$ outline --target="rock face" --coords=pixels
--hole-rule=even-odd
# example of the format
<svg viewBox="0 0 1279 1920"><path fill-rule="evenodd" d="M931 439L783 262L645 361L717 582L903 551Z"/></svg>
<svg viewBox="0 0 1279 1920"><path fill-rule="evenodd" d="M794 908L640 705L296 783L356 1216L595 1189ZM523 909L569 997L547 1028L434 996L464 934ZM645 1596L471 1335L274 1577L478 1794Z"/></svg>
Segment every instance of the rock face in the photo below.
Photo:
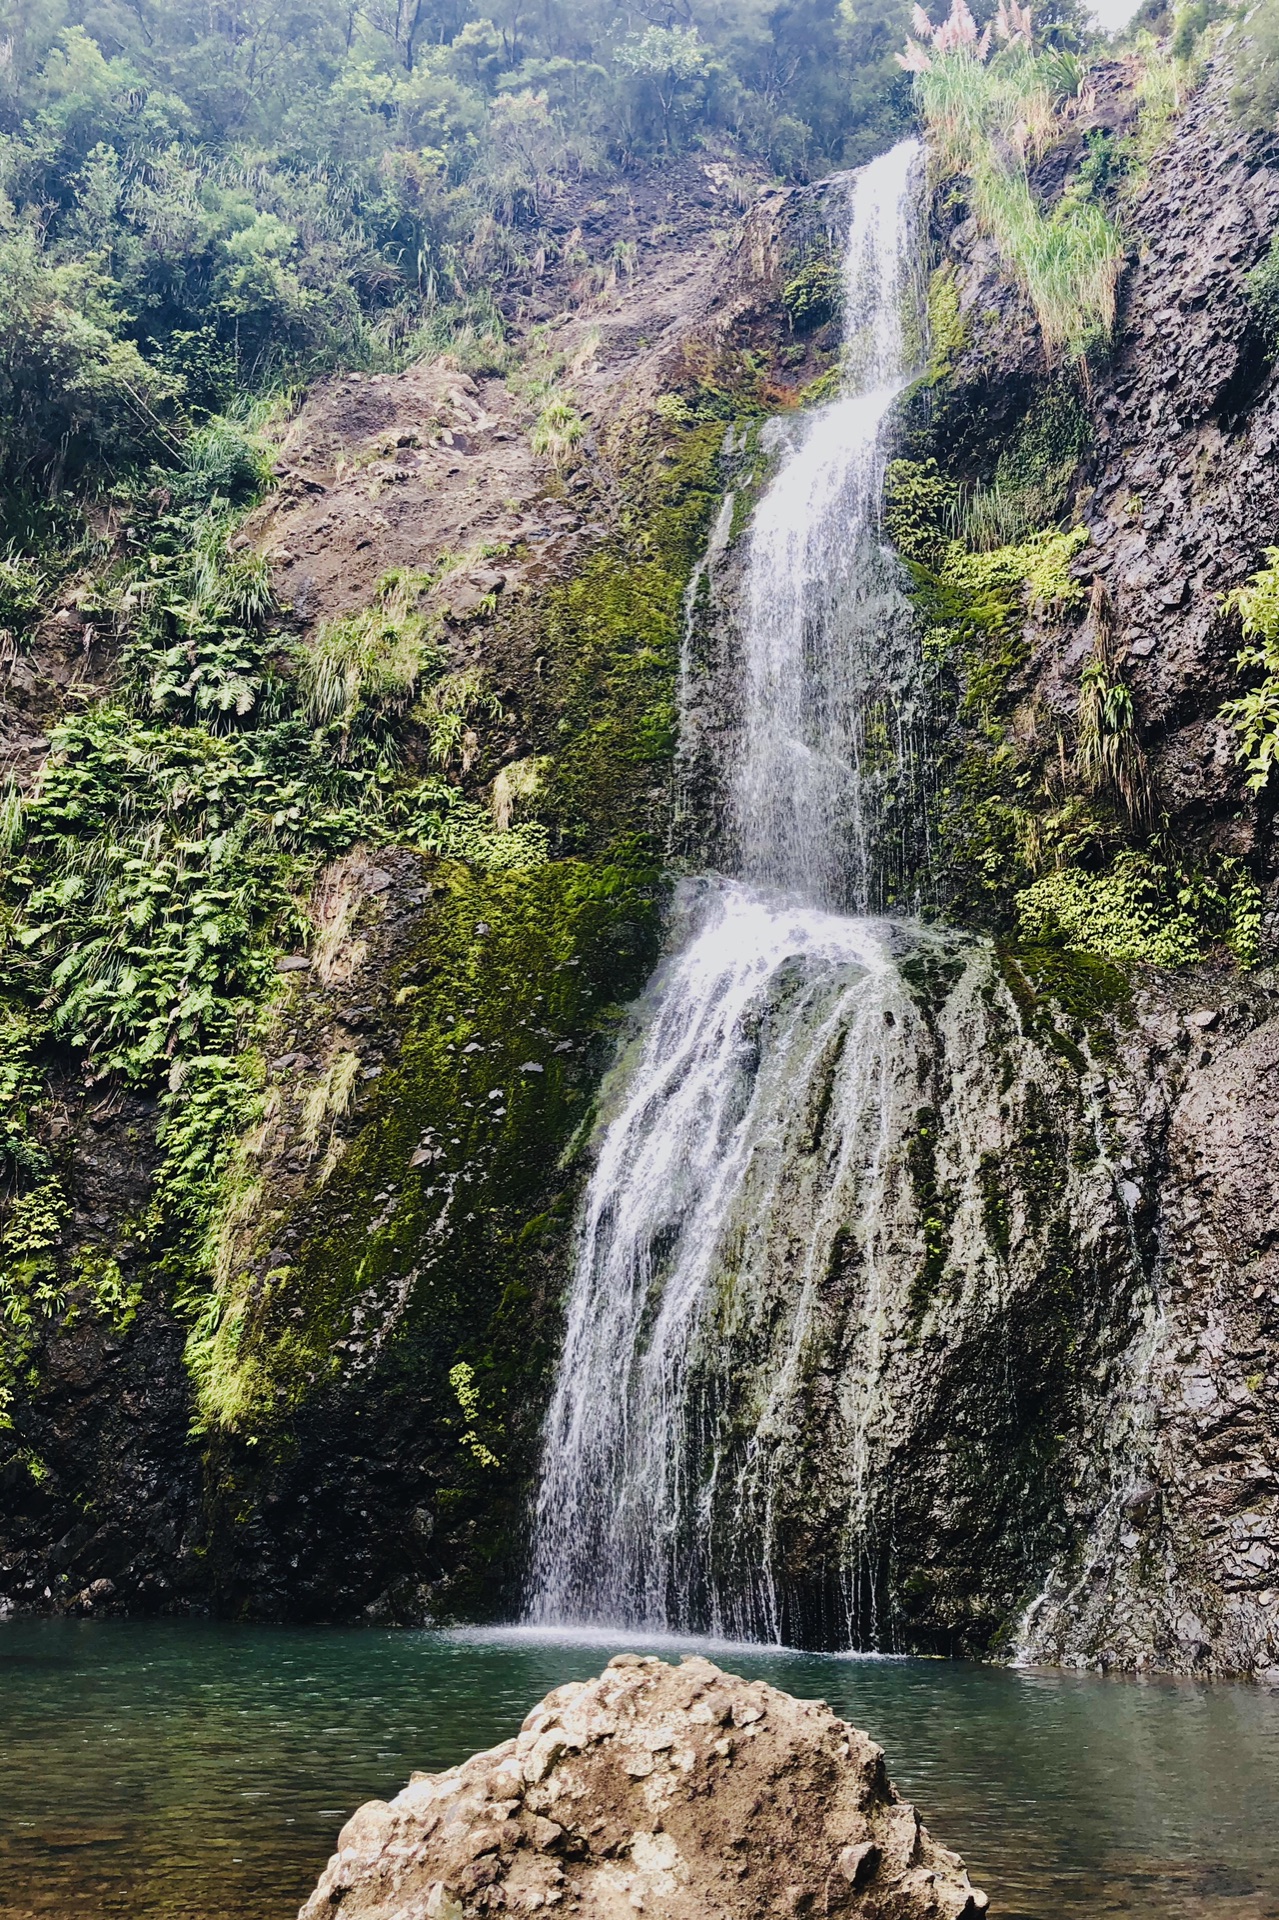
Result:
<svg viewBox="0 0 1279 1920"><path fill-rule="evenodd" d="M561 1907L588 1920L646 1912L673 1920L817 1914L882 1916L884 1920L953 1920L985 1913L987 1896L971 1886L959 1856L935 1843L888 1781L881 1749L825 1707L725 1673L701 1657L677 1666L623 1653L596 1680L557 1687L528 1715L519 1736L440 1775L416 1774L393 1802L371 1801L355 1812L300 1920L320 1920L336 1911L373 1920L463 1920L463 1916Z"/></svg>
<svg viewBox="0 0 1279 1920"><path fill-rule="evenodd" d="M1106 1017L1075 993L1082 1024L1051 1014L1086 1060L1070 1075L1093 1123L1118 1207L1076 1210L1058 1272L1070 1275L1125 1220L1129 1248L1094 1294L1095 1320L1063 1315L1065 1349L1081 1363L1074 1424L1054 1422L1055 1450L1036 1456L1004 1522L989 1496L978 1505L1002 1540L1026 1539L1020 1518L1056 1479L1061 1533L998 1637L981 1642L1037 1663L1219 1674L1272 1674L1279 1665L1279 1555L1274 1548L1279 1459L1279 1290L1275 1282L1272 1141L1276 1109L1275 841L1273 795L1248 796L1236 740L1220 709L1248 684L1235 667L1241 631L1223 598L1259 567L1279 525L1279 360L1249 296L1249 275L1267 255L1279 216L1276 143L1232 121L1229 62L1221 59L1189 98L1130 204L1113 351L1074 391L1088 436L1066 518L1087 534L1074 558L1076 605L1028 619L1006 685L1003 744L1019 761L1020 792L1049 792L1053 780L1034 743L1057 739L1063 779L1079 719L1081 678L1099 637L1089 605L1105 604L1168 844L1188 867L1239 860L1260 886L1268 967L1242 973L1225 952L1172 974L1137 967ZM915 394L922 451L967 486L989 483L1036 400L1076 379L1045 355L1032 310L958 195L934 203L935 246L958 303L953 358ZM908 1646L956 1615L945 1588L993 1592L1002 1558L987 1550L968 1558L940 1500L923 1528L893 1523ZM918 1444L907 1429L895 1477L917 1509L941 1462L977 1460L977 1448ZM1100 78L1095 131L1124 136L1133 109L1130 82L1116 69ZM981 1425L988 1452L974 1474L988 1495L1018 1466L1010 1435ZM1036 189L1049 205L1079 150L1066 143L1045 158ZM950 787L979 789L982 763L970 716L954 723L971 755ZM981 836L958 837L962 883L980 867ZM1058 864L1106 865L1109 846L1059 851ZM1046 1329L1061 1295L1047 1284L1034 1304L1034 1325ZM1028 1238L1015 1222L1005 1260L1024 1267ZM1144 831L1112 815L1116 843L1145 844ZM1065 1009L1061 979L1035 983ZM959 922L982 914L952 900L946 912ZM989 1118L978 1150L999 1153ZM937 1432L964 1432L948 1406ZM1021 1110L1018 1156L1033 1139ZM966 1337L948 1314L947 1342Z"/></svg>
<svg viewBox="0 0 1279 1920"><path fill-rule="evenodd" d="M1181 843L1249 857L1263 876L1275 871L1270 808L1247 805L1233 739L1219 717L1220 703L1241 691L1235 661L1240 635L1221 599L1261 564L1279 523L1279 359L1248 301L1247 275L1264 259L1279 217L1279 169L1273 140L1239 128L1229 112L1229 62L1213 66L1155 159L1128 218L1136 241L1122 276L1113 353L1091 378L1087 402L1091 436L1075 511L1089 538L1073 564L1081 584L1104 583L1162 807ZM929 393L933 429L952 469L987 478L1035 392L1051 375L1032 312L973 219L937 235L942 256L954 271L966 336L943 394ZM1079 677L1093 637L1079 616L1028 630L1029 660L1017 690L1065 725L1077 709ZM1125 125L1114 101L1104 101L1097 124ZM1047 194L1057 155L1037 183Z"/></svg>
<svg viewBox="0 0 1279 1920"><path fill-rule="evenodd" d="M1272 1144L1279 1115L1279 1031L1269 994L1257 991L1250 1004L1169 1006L1145 1001L1123 1047L1128 1087L1116 1075L1108 1096L1123 1143L1117 1154L1138 1194L1138 1227L1148 1238L1153 1284L1148 1329L1133 1345L1127 1387L1114 1399L1111 1420L1112 1484L1086 1537L1054 1570L1026 1621L1021 1651L1032 1660L1068 1664L1279 1676L1275 1486L1279 1441L1275 1388L1279 1378L1279 1294L1275 1282L1276 1177Z"/></svg>

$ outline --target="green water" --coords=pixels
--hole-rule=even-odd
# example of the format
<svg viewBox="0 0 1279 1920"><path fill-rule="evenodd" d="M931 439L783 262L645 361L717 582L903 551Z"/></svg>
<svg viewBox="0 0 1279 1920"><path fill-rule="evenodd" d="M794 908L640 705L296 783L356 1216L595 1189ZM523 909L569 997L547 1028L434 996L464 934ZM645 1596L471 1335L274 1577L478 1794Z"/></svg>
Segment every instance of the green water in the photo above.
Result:
<svg viewBox="0 0 1279 1920"><path fill-rule="evenodd" d="M618 1643L398 1632L236 1628L186 1623L11 1622L0 1627L0 1919L126 1915L142 1920L277 1920L293 1914L323 1865L343 1818L361 1799L392 1794L414 1768L439 1769L513 1732L529 1706L555 1683L596 1673ZM734 1649L713 1654L721 1664L829 1702L884 1743L893 1775L943 1841L961 1850L998 1915L1050 1920L1100 1914L1206 1920L1279 1920L1279 1696L1259 1689L1003 1671L953 1663L796 1656Z"/></svg>

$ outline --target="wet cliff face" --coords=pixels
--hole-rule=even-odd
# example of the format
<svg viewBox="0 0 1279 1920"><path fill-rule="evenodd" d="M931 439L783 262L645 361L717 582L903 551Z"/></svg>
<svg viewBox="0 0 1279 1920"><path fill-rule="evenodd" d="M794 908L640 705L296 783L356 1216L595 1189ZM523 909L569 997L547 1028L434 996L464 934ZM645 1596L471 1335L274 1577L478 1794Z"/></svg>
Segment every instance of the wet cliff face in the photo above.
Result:
<svg viewBox="0 0 1279 1920"><path fill-rule="evenodd" d="M1264 986L1209 979L1179 982L1173 995L1142 993L1136 1023L1124 1042L1110 1101L1149 1244L1152 1317L1129 1357L1125 1389L1100 1411L1113 1463L1106 1500L1044 1586L1025 1620L1021 1645L1032 1659L1190 1671L1269 1672L1279 1664L1279 1616L1274 1573L1277 1363L1279 1347L1274 1261L1275 1193L1271 1150L1277 1085L1274 995Z"/></svg>
<svg viewBox="0 0 1279 1920"><path fill-rule="evenodd" d="M1249 300L1246 277L1266 255L1279 213L1274 143L1236 129L1228 114L1229 68L1223 58L1184 106L1126 211L1131 242L1112 347L1084 371L1048 362L1029 307L954 191L935 210L934 359L903 420L903 453L971 492L1022 470L1031 443L1066 475L1060 525L1079 524L1065 577L1047 593L1028 588L1015 621L963 619L917 568L922 614L939 640L935 887L945 909L1005 926L1016 952L1028 929L1014 895L1064 866L1104 874L1131 852L1179 875L1186 899L1206 874L1247 873L1262 933L1260 965L1242 972L1209 931L1187 942L1203 959L1171 973L1121 960L1127 996L1097 1016L1075 1092L1090 1109L1131 1224L1131 1282L1101 1286L1095 1325L1109 1357L1083 1382L1079 1426L1060 1443L1062 1537L1000 1632L1031 1659L1222 1672L1267 1670L1279 1651L1279 1586L1273 1576L1277 1361L1269 1142L1273 1121L1273 799L1247 792L1237 742L1218 710L1239 692L1239 627L1222 600L1259 566L1279 524L1273 349ZM1098 660L1131 691L1134 742L1151 784L1145 817L1079 776L1078 742L1085 671ZM1094 122L1123 136L1134 110L1114 77L1099 90ZM1042 166L1040 189L1050 201L1080 154L1068 146ZM1052 1314L1052 1290L1040 1276L1032 1316ZM1075 1250L1089 1246L1088 1207L1069 1230ZM927 1456L911 1450L909 1477L933 1472ZM1061 977L1047 989L1050 1003L1069 1005Z"/></svg>
<svg viewBox="0 0 1279 1920"><path fill-rule="evenodd" d="M1274 855L1270 800L1247 797L1232 737L1217 712L1238 691L1239 626L1221 600L1258 566L1279 525L1274 347L1248 298L1247 276L1266 256L1279 216L1279 170L1272 140L1238 129L1229 113L1230 66L1223 58L1189 98L1124 211L1130 248L1121 279L1114 341L1086 367L1049 363L1031 310L953 187L935 210L934 251L945 293L931 374L911 400L904 444L936 455L944 471L971 489L991 480L1010 454L1026 460L1033 435L1041 461L1064 464L1062 518L1075 520L1087 536L1071 555L1070 571L1082 590L1068 610L1039 608L1009 660L997 702L1027 768L1033 763L1035 726L1051 751L1058 726L1069 742L1079 707L1080 677L1097 639L1088 596L1100 584L1157 793L1155 809L1186 854L1239 853L1268 877ZM1090 116L1098 132L1129 130L1134 109L1121 88ZM1051 153L1041 168L1045 196L1062 191L1061 167ZM1057 415L1057 447L1042 413L1048 401Z"/></svg>
<svg viewBox="0 0 1279 1920"><path fill-rule="evenodd" d="M1268 795L1252 796L1221 704L1239 693L1239 630L1222 597L1257 569L1279 523L1273 462L1273 351L1248 296L1247 276L1267 254L1279 209L1273 147L1229 122L1225 65L1211 69L1128 196L1124 224L1132 237L1112 343L1080 367L1049 359L1028 303L953 186L934 200L931 364L903 406L886 518L906 557L933 678L926 828L911 841L907 867L933 913L997 930L997 945L912 960L892 1045L826 1004L811 1009L812 1058L790 1026L805 987L788 978L752 1033L740 1100L757 1101L784 1060L794 1102L747 1173L716 1281L722 1309L700 1329L686 1389L688 1487L672 1585L654 1603L700 1624L815 1641L999 1652L1030 1659L1206 1672L1265 1672L1279 1653L1279 1585L1273 1572L1276 1374L1271 1194L1273 837ZM721 858L732 843L723 783L737 730L746 515L778 454L767 435L736 468L738 495L691 600L686 679L692 693L685 828L690 844ZM1151 874L1141 938L1123 920L1080 941L1016 897L1070 869L1083 887L1128 862ZM1081 743L1084 686L1100 664L1131 701L1130 761L1146 784L1141 804L1087 777ZM1126 75L1105 72L1082 126L1041 164L1037 188L1051 204L1097 139L1124 140L1138 117ZM946 549L974 499L1012 490L1030 471L1038 488L1012 524ZM880 1156L856 1149L858 1063L879 1085ZM1250 889L1251 943L1224 905L1235 889Z"/></svg>
<svg viewBox="0 0 1279 1920"><path fill-rule="evenodd" d="M1133 210L1139 248L1123 288L1122 331L1111 364L1097 382L1091 410L1096 432L1084 477L1082 512L1090 543L1075 561L1081 576L1100 578L1109 593L1163 804L1178 835L1250 857L1268 877L1275 860L1270 805L1243 805L1235 743L1217 715L1218 704L1237 692L1238 626L1222 612L1221 597L1253 572L1279 525L1279 479L1274 460L1279 412L1273 350L1246 295L1246 275L1264 259L1279 218L1279 170L1272 142L1240 131L1229 119L1229 73L1214 70L1188 106ZM1069 647L1053 662L1052 679L1063 688L1082 661Z"/></svg>
<svg viewBox="0 0 1279 1920"><path fill-rule="evenodd" d="M1048 421L1065 491L1037 531L1079 523L1039 591L1022 568L938 588L927 513L909 589L932 662L927 831L899 850L903 900L974 931L905 943L894 1000L863 1001L813 1050L800 1099L781 1092L775 1157L744 1184L714 1353L694 1353L694 1402L713 1461L753 1518L697 1541L695 1614L793 1638L1220 1673L1279 1666L1279 1574L1273 1572L1279 1331L1271 1145L1279 1100L1279 990L1268 958L1244 973L1223 940L1229 912L1197 931L1179 970L1092 954L1018 920L1015 893L1080 858L1102 869L1152 836L1074 774L1082 673L1105 622L1175 858L1229 894L1233 859L1271 897L1270 801L1249 799L1218 706L1237 691L1238 631L1219 606L1279 530L1273 362L1243 288L1279 217L1279 172L1265 143L1230 131L1213 75L1174 125L1137 198L1114 349L1081 372L1048 364L1029 309L953 190L933 204L932 365L903 408L898 452L948 485L981 486ZM501 701L460 784L486 833L504 769L510 822L544 828L551 859L505 866L381 845L328 866L252 1038L253 1080L212 1233L194 1256L161 1205L158 1096L82 1082L74 1057L54 1057L44 1127L72 1196L75 1246L113 1263L119 1285L76 1290L21 1338L0 1452L0 1597L19 1606L224 1608L268 1615L419 1620L513 1605L597 1093L618 1025L659 951L670 857L696 867L724 851L745 521L779 454L768 416L822 390L839 351L831 274L847 189L763 195L744 227L704 180L682 244L653 242L634 279L561 326L589 437L560 471L528 452L533 409L515 382L415 376L326 386L290 430L280 493L245 531L273 555L304 640L323 616L360 609L391 562L461 556L426 592L454 673L484 667ZM806 987L792 971L761 1010L743 1087L768 1077ZM879 1076L889 1148L857 1157L843 1116L859 1072ZM1099 90L1098 125L1122 133L1131 111L1119 79ZM1041 190L1055 194L1083 153L1081 138L1045 160ZM538 767L535 797L510 771Z"/></svg>

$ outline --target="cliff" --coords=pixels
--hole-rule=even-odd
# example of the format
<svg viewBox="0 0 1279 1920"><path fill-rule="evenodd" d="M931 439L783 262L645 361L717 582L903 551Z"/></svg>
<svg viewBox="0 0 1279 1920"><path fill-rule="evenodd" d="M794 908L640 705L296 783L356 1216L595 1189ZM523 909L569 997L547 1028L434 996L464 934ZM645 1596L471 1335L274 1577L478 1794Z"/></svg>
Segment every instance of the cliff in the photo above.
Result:
<svg viewBox="0 0 1279 1920"><path fill-rule="evenodd" d="M828 392L839 349L837 257L847 183L749 197L709 165L578 222L601 270L589 287L549 284L520 368L330 377L278 431L274 487L238 537L269 560L282 635L325 668L336 767L371 710L386 750L368 782L439 773L448 792L370 836L342 824L337 792L287 940L271 934L234 1055L140 1081L36 1034L15 1085L62 1207L42 1242L10 1243L0 1591L11 1606L417 1621L506 1612L518 1596L528 1506L601 1075L660 948L669 877L721 852L744 512L776 457L767 419ZM885 510L929 666L927 776L886 903L964 928L903 955L894 1156L877 1197L893 1278L867 1441L873 1468L850 1563L852 1354L866 1289L846 1232L830 1231L820 1334L807 1349L775 1542L788 1637L1207 1673L1279 1667L1279 1589L1272 1585L1279 1321L1270 1144L1277 1114L1273 795L1250 791L1224 704L1239 697L1239 617L1221 599L1256 573L1278 521L1275 346L1249 290L1279 216L1274 144L1228 121L1226 66L1209 69L1130 181L1114 338L1071 358L1050 345L1018 280L952 180L932 198L929 367L903 404ZM82 702L117 686L128 620L53 608L10 698L10 738L33 776L77 674ZM1137 124L1131 76L1109 69L1039 166L1045 205ZM812 1239L836 1058L795 1127L795 1162L775 1246ZM722 1357L743 1406L771 1375L793 1301L781 1252L760 1280L761 1321ZM432 669L376 685L376 657L429 645ZM694 579L726 494L735 506ZM221 1129L210 1160L200 1117L216 1109ZM690 724L676 762L680 675Z"/></svg>
<svg viewBox="0 0 1279 1920"><path fill-rule="evenodd" d="M514 371L467 374L450 358L399 374L330 377L277 429L272 490L231 542L236 565L260 553L269 565L268 673L292 675L295 647L331 674L329 795L356 758L351 729L373 724L384 765L345 819L326 798L290 932L238 929L256 974L235 1000L235 1054L161 1037L159 1067L106 1068L22 1014L10 1109L43 1179L44 1237L10 1211L2 1382L0 1588L6 1604L90 1611L218 1607L260 1616L427 1618L510 1605L594 1086L623 1006L640 988L660 938L683 591L724 485L723 446L834 361L839 332L813 325L798 343L778 302L776 206L740 240L742 176L690 161L561 215L592 263L547 269ZM56 727L128 684L131 608L85 612L69 588L11 677L5 717L13 754L30 749L27 781L98 779L97 742L65 744ZM146 770L196 733L140 737L123 835L167 805ZM283 743L265 823L267 840L307 807L295 742ZM383 825L377 783L426 776L425 818ZM63 832L97 831L118 798L102 803ZM259 799L219 768L252 823ZM208 812L178 830L208 836Z"/></svg>

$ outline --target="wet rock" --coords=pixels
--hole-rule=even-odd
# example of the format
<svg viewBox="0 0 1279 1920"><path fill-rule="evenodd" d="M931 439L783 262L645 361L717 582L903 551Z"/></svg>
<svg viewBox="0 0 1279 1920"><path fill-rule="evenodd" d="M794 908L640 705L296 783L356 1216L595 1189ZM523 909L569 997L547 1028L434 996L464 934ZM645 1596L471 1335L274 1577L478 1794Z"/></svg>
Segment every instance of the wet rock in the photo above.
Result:
<svg viewBox="0 0 1279 1920"><path fill-rule="evenodd" d="M299 1920L325 1920L335 1911L376 1920L530 1912L559 1905L586 1920L648 1912L676 1920L783 1914L866 1915L885 1920L963 1920L986 1911L986 1895L971 1886L959 1856L936 1843L887 1779L882 1750L826 1707L723 1672L700 1656L673 1667L655 1658L621 1654L597 1680L557 1687L528 1715L519 1736L440 1775L415 1774L393 1802L370 1801L353 1815Z"/></svg>

